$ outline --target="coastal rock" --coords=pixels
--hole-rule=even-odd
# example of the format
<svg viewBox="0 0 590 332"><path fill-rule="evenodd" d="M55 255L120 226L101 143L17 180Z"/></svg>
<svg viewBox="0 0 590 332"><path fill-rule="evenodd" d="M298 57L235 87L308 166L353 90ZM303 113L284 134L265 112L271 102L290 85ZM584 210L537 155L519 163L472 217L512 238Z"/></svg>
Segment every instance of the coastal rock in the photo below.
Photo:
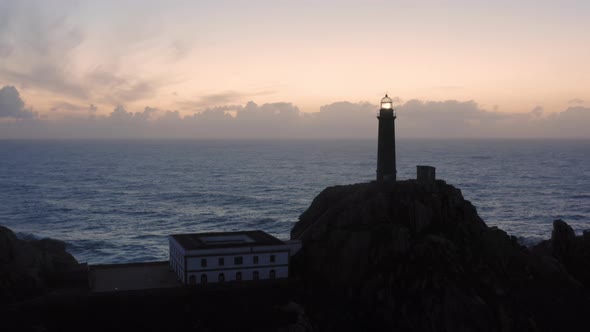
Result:
<svg viewBox="0 0 590 332"><path fill-rule="evenodd" d="M568 260L574 251L575 247L576 237L573 228L566 223L562 219L558 219L553 222L553 228L552 235L551 239L553 247L553 255L557 258L561 260Z"/></svg>
<svg viewBox="0 0 590 332"><path fill-rule="evenodd" d="M66 246L64 242L52 239L30 240L21 240L8 228L0 226L0 297L4 302L39 294L47 287L56 276L78 266L77 260L65 250Z"/></svg>
<svg viewBox="0 0 590 332"><path fill-rule="evenodd" d="M308 209L300 216L300 220L291 230L291 237L302 240L307 268L318 278L331 282L351 283L360 281L364 272L378 266L389 265L390 261L404 255L421 234L455 231L458 225L465 225L464 231L471 233L482 233L486 228L485 224L477 214L472 204L464 199L460 191L442 181L437 181L434 190L415 181L399 181L394 184L377 182L344 186L329 187L319 194Z"/></svg>
<svg viewBox="0 0 590 332"><path fill-rule="evenodd" d="M573 228L560 218L553 222L553 227L552 236L550 240L543 241L534 247L533 251L540 255L549 256L557 260L569 273L575 279L587 287L590 287L590 232L584 231L582 236L576 236Z"/></svg>
<svg viewBox="0 0 590 332"><path fill-rule="evenodd" d="M286 328L279 328L278 331L293 332L309 332L313 331L313 327L309 321L309 319L305 313L304 308L295 302L292 301L284 305L280 308L283 312L287 312L294 313L297 317L295 322Z"/></svg>
<svg viewBox="0 0 590 332"><path fill-rule="evenodd" d="M13 260L16 253L14 252L17 245L18 240L15 234L9 229L0 225L0 264L7 264Z"/></svg>
<svg viewBox="0 0 590 332"><path fill-rule="evenodd" d="M319 292L329 289L334 293L344 296L354 303L366 303L356 310L360 316L370 316L369 321L380 329L412 331L469 331L552 330L558 327L570 329L580 322L579 318L590 313L590 304L580 283L554 258L536 254L519 244L516 239L497 227L488 227L478 215L474 206L463 198L460 190L439 180L433 184L425 185L413 180L392 182L375 182L327 188L319 194L291 231L291 238L302 240L303 248L295 258L296 270L307 285ZM580 251L570 228L564 222L556 222L555 241L562 259ZM351 309L340 301L328 304L346 312ZM556 298L565 303L558 307L554 305ZM553 311L554 316L546 315Z"/></svg>

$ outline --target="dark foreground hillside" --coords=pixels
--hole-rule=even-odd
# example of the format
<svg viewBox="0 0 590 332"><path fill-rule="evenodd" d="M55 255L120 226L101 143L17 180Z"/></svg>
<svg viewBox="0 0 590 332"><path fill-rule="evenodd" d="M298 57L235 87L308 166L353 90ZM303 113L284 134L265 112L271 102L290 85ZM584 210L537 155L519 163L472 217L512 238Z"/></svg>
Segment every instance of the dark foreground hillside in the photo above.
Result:
<svg viewBox="0 0 590 332"><path fill-rule="evenodd" d="M293 279L286 281L216 285L200 288L184 288L93 294L82 283L54 282L62 272L75 270L77 266L64 256L53 254L55 264L36 268L35 260L27 260L27 268L22 267L23 256L13 237L0 234L0 249L10 248L10 254L0 255L0 286L4 295L0 330L59 331L67 330L208 331L335 331L354 330L441 331L587 331L590 314L590 233L577 237L564 221L555 221L552 238L531 249L524 248L502 230L485 225L470 202L464 200L460 191L442 181L423 183L412 181L367 183L327 188L317 196L292 229L291 236L303 241L303 249L292 260ZM35 272L34 291L18 281L31 271ZM61 248L57 242L52 242L53 252Z"/></svg>

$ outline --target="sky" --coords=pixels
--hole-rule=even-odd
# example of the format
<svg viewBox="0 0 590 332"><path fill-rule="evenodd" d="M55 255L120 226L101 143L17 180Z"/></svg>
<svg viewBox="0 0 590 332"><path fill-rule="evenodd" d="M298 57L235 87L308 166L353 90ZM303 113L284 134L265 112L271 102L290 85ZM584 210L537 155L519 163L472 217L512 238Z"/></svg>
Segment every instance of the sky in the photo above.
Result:
<svg viewBox="0 0 590 332"><path fill-rule="evenodd" d="M124 1L24 0L0 0L0 138L367 138L376 137L376 115L380 98L387 93L396 100L398 134L403 137L446 138L481 137L529 137L590 138L590 37L590 1L348 1L256 1L182 1L128 0Z"/></svg>

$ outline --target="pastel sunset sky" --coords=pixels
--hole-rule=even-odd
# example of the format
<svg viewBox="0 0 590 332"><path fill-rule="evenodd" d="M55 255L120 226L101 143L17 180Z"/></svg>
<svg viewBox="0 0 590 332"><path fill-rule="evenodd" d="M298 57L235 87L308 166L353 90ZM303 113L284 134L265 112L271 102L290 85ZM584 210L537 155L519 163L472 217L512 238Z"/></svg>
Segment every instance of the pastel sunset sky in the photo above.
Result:
<svg viewBox="0 0 590 332"><path fill-rule="evenodd" d="M549 120L567 122L559 131L570 131L571 137L588 137L583 129L590 122L590 1L585 1L287 1L275 0L269 1L156 1L152 0L100 1L55 1L0 0L0 89L0 137L29 137L14 128L16 123L27 128L36 128L39 137L82 137L89 120L111 120L118 115L146 122L161 122L155 138L176 131L170 121L204 123L206 114L226 122L249 112L261 117L292 116L298 127L293 129L293 137L308 136L301 128L328 131L313 114L324 113L354 121L356 114L374 112L379 100L386 92L397 100L400 121L404 112L424 112L407 118L408 127L400 133L411 137L450 136L443 130L438 136L429 129L425 119L459 119L468 128L457 137L492 137L503 135L519 137L563 136L547 130ZM371 117L355 137L374 132L375 118ZM64 123L79 127L70 134L54 135ZM92 136L101 137L102 130L97 129Z"/></svg>

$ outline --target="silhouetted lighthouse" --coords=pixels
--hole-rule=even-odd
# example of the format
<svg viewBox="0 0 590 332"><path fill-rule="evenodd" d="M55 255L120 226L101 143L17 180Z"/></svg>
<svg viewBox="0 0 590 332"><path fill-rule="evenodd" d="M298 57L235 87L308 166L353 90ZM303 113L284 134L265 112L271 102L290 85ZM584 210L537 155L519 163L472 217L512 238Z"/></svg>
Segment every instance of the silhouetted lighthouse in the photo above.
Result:
<svg viewBox="0 0 590 332"><path fill-rule="evenodd" d="M393 106L393 100L386 95L381 101L378 119L379 123L378 136L377 180L379 181L392 179L396 181L396 163L395 140L395 123L396 115Z"/></svg>

